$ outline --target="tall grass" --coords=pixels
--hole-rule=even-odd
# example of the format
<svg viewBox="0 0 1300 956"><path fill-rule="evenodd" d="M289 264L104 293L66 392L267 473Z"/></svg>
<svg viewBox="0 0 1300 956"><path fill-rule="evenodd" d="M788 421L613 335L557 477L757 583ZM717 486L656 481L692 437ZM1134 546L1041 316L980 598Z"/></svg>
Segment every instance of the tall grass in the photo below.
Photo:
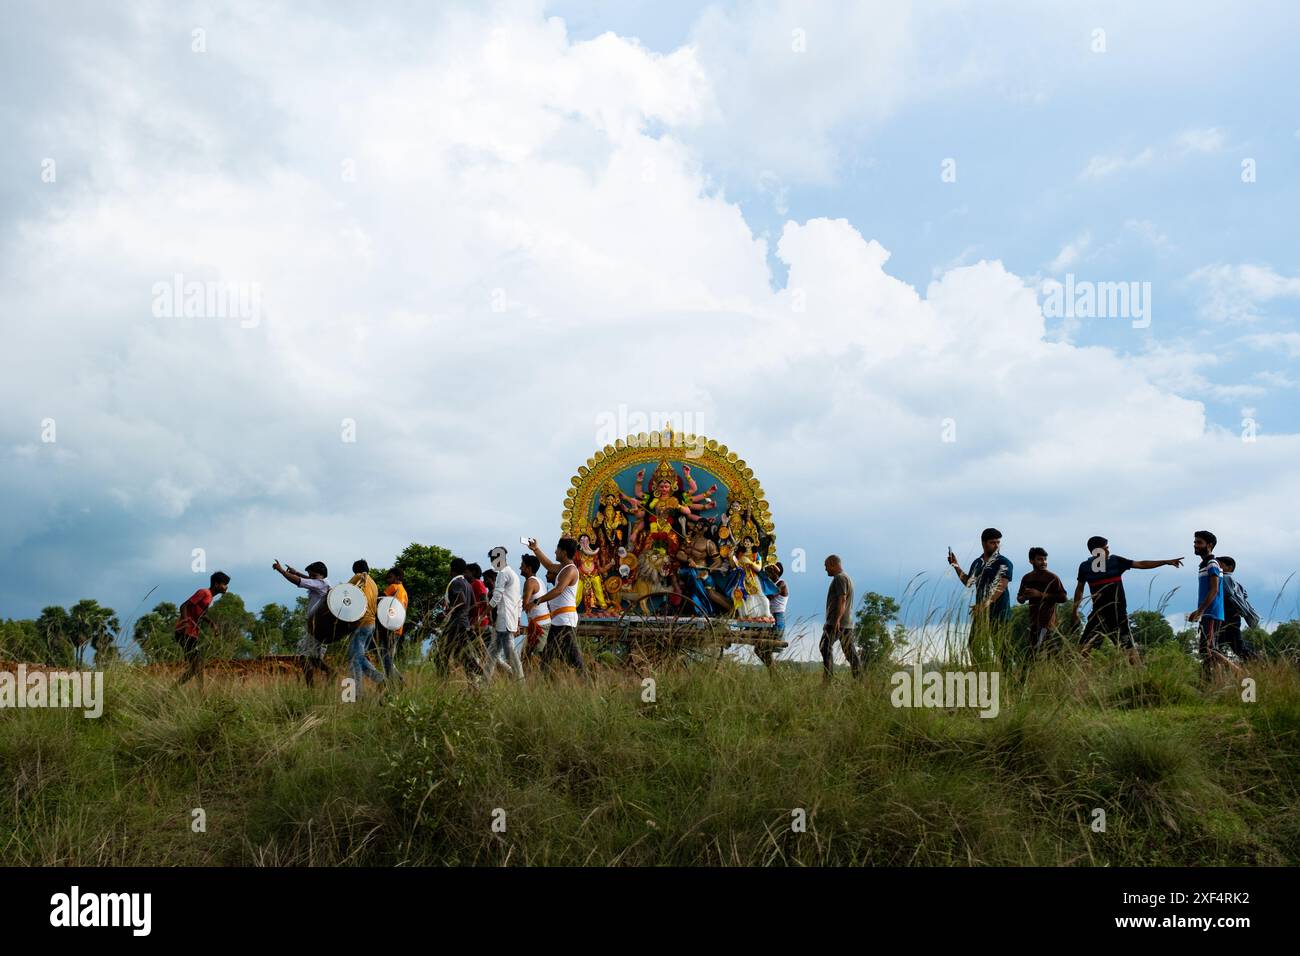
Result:
<svg viewBox="0 0 1300 956"><path fill-rule="evenodd" d="M592 687L562 680L476 689L413 667L404 689L345 705L334 688L310 689L286 679L210 680L203 692L123 664L108 668L104 717L91 721L72 711L0 710L0 863L8 865L460 865L467 864L1012 865L1283 864L1300 862L1300 677L1284 664L1255 667L1258 702L1245 704L1236 685L1204 686L1196 663L1175 648L1161 648L1136 667L1113 651L1046 661L1003 679L1000 716L982 720L972 711L896 709L889 703L891 665L870 668L859 683L781 667L771 673L729 660L658 674L652 703L639 677L620 671L599 671ZM206 832L193 832L194 809L206 813ZM1106 811L1106 831L1092 830L1096 808Z"/></svg>

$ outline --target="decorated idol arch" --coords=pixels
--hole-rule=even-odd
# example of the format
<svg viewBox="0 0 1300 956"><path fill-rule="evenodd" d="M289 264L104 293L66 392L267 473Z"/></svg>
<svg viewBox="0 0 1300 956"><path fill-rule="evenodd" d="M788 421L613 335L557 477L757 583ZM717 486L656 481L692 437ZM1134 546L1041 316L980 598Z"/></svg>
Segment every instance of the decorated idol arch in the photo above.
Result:
<svg viewBox="0 0 1300 956"><path fill-rule="evenodd" d="M764 570L777 562L775 528L768 500L754 472L736 452L713 439L667 429L623 438L595 452L571 479L564 502L560 532L579 540L580 612L587 618L621 615L634 608L661 611L676 608L707 617L757 621L772 620L767 598L775 592L775 583Z"/></svg>

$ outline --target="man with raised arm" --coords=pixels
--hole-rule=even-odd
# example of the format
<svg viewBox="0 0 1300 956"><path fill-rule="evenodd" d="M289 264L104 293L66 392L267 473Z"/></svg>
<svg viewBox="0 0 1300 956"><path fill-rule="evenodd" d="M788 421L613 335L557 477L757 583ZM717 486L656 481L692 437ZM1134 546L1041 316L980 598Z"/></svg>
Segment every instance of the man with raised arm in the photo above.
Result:
<svg viewBox="0 0 1300 956"><path fill-rule="evenodd" d="M948 561L964 586L975 588L975 602L971 609L971 623L968 641L972 662L988 660L990 656L1005 659L1006 645L1010 640L1008 628L1012 613L1009 589L1014 570L1012 562L1000 553L1001 533L997 528L985 528L981 535L982 554L973 560L968 571L963 572L954 553L949 548Z"/></svg>
<svg viewBox="0 0 1300 956"><path fill-rule="evenodd" d="M1077 625L1085 583L1092 598L1092 607L1080 639L1081 646L1085 655L1109 637L1127 652L1131 661L1137 663L1137 651L1132 635L1122 577L1130 569L1154 569L1167 566L1180 568L1184 558L1135 561L1110 553L1108 540L1101 536L1093 536L1086 541L1091 557L1080 563L1073 600L1072 623Z"/></svg>
<svg viewBox="0 0 1300 956"><path fill-rule="evenodd" d="M551 615L549 632L540 659L543 672L547 671L557 656L563 657L584 679L588 674L576 640L577 614L576 594L579 575L574 561L578 547L575 538L564 536L557 542L554 561L547 558L540 549L535 539L529 539L529 547L543 565L556 574L556 585L545 593L535 596L524 609L529 612L541 605L549 605Z"/></svg>

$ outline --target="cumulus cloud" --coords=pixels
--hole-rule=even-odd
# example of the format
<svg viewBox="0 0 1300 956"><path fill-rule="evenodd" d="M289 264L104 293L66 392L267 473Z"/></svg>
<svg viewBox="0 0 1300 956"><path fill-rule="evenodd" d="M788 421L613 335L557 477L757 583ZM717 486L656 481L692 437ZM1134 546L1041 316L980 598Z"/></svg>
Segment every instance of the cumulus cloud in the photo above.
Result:
<svg viewBox="0 0 1300 956"><path fill-rule="evenodd" d="M1296 460L1296 437L1278 434L1249 445L1207 426L1203 407L1148 360L1048 340L1033 288L994 259L953 267L921 290L889 274L889 250L844 218L787 222L770 250L716 185L709 138L735 134L734 151L815 180L833 166L833 146L814 135L836 116L874 115L896 96L886 47L846 88L883 79L878 104L863 106L838 93L796 154L754 122L759 103L797 81L830 86L836 63L785 63L790 28L806 24L808 43L848 56L833 24L809 15L705 17L687 47L662 55L611 33L578 43L534 6L440 10L415 27L377 17L348 25L254 5L207 15L207 53L189 52L195 10L151 6L109 46L45 32L53 72L73 68L60 95L13 130L28 155L70 156L61 173L7 228L1 281L15 366L5 380L0 446L10 450L0 489L13 506L0 515L0 596L20 613L90 593L121 604L159 581L188 581L192 549L201 546L254 602L288 597L265 569L271 560L384 561L413 539L474 553L521 535L555 532L568 476L593 451L602 417L618 408L683 410L750 461L773 502L781 550L841 551L864 579L942 566L943 549L999 522L1016 548L1038 542L1068 555L1096 528L1159 541L1218 514L1254 529L1291 493L1279 476ZM153 314L153 288L179 274L189 281L254 283L261 293L259 322ZM815 614L819 581L797 582L794 609ZM1274 524L1255 544L1278 555L1296 543ZM770 75L738 76L737 41ZM52 590L35 596L18 571L36 565ZM1209 490L1231 477L1240 493L1229 509ZM769 252L789 268L784 285L773 287ZM44 419L57 421L57 442L39 440Z"/></svg>

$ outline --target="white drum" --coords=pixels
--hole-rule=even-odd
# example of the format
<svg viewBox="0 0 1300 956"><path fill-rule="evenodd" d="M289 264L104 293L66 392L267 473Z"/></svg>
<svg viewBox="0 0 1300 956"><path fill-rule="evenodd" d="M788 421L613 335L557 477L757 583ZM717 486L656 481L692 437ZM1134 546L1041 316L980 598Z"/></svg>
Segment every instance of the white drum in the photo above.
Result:
<svg viewBox="0 0 1300 956"><path fill-rule="evenodd" d="M396 630L403 627L406 616L406 609L395 596L387 596L380 599L377 603L377 619L379 624L389 630Z"/></svg>
<svg viewBox="0 0 1300 956"><path fill-rule="evenodd" d="M366 611L366 600L364 592L354 585L344 583L336 585L329 590L326 596L326 605L331 614L339 620L345 623L355 623L363 617Z"/></svg>

